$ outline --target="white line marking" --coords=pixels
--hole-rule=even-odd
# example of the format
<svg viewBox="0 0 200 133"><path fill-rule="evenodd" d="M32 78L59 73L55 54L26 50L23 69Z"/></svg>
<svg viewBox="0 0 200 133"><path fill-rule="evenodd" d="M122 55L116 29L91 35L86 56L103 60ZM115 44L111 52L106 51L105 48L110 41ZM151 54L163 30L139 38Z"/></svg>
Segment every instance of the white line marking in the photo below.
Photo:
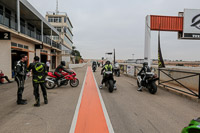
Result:
<svg viewBox="0 0 200 133"><path fill-rule="evenodd" d="M95 77L93 71L92 72L94 78L98 93L102 107L103 111L106 121L108 127L109 133L114 133L114 132L110 119L107 111L102 97L100 91Z"/></svg>
<svg viewBox="0 0 200 133"><path fill-rule="evenodd" d="M77 121L78 117L78 115L79 111L82 98L84 88L87 74L88 72L88 66L86 72L84 79L81 91L78 102L76 108L72 123L69 133L74 133L75 131Z"/></svg>

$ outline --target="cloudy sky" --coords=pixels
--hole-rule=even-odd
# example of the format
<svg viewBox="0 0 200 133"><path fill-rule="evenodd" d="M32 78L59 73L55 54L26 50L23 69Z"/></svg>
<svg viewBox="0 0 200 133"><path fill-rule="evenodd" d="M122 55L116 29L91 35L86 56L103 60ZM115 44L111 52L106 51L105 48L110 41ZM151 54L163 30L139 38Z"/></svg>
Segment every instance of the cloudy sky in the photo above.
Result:
<svg viewBox="0 0 200 133"><path fill-rule="evenodd" d="M135 54L134 58L144 58L144 54L145 16L148 15L160 15L177 16L178 12L182 11L186 8L199 9L200 0L133 0L59 0L59 12L67 12L71 20L74 27L73 31L74 35L74 44L81 53L84 58L101 58L107 52L113 51L114 47L116 49L117 59L125 59L132 58L132 54ZM177 32L161 32L161 46L164 59L170 59L174 60L178 59L189 60L200 60L200 41L188 40L177 40ZM56 0L27 0L44 16L46 13L46 11L55 11L56 7ZM151 41L152 47L152 58L157 58L157 32L152 30L152 37Z"/></svg>

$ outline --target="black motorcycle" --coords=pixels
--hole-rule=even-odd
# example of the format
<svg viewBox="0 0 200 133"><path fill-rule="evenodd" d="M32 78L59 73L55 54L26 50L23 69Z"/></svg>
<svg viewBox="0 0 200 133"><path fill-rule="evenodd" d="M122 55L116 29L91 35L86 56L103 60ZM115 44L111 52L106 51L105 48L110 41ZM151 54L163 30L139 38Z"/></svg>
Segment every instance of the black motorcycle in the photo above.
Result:
<svg viewBox="0 0 200 133"><path fill-rule="evenodd" d="M98 66L94 65L92 67L94 73L96 71L96 67Z"/></svg>
<svg viewBox="0 0 200 133"><path fill-rule="evenodd" d="M113 75L112 71L109 71L105 72L105 85L108 89L110 93L112 93L114 89L114 85L115 81L113 79Z"/></svg>
<svg viewBox="0 0 200 133"><path fill-rule="evenodd" d="M156 74L155 74L151 72L147 72L147 73L144 74L144 73L140 75L137 76L137 83L138 87L141 87L142 86L148 89L151 94L155 94L157 91L157 86L155 82L159 79ZM141 80L144 78L145 78L145 80ZM141 81L141 85L140 83Z"/></svg>

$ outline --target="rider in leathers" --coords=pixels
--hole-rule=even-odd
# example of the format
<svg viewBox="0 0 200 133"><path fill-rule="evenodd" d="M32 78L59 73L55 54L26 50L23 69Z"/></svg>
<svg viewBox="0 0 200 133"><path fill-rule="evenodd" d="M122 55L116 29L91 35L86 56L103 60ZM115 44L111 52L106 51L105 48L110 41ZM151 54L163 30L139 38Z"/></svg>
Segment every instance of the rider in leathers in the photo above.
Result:
<svg viewBox="0 0 200 133"><path fill-rule="evenodd" d="M25 60L25 55L21 55L21 60L18 61L15 67L15 81L16 81L18 86L17 97L17 104L21 104L22 105L27 104L27 100L26 99L22 99L22 95L24 90L24 84L25 68L24 62Z"/></svg>
<svg viewBox="0 0 200 133"><path fill-rule="evenodd" d="M54 73L57 77L56 81L58 85L58 80L64 78L63 74L62 76L62 71L64 71L70 74L71 74L73 73L69 71L64 67L65 65L65 61L61 61L61 64L56 68Z"/></svg>
<svg viewBox="0 0 200 133"><path fill-rule="evenodd" d="M141 80L139 84L140 84L141 87L137 89L139 90L137 91L142 91L143 85L142 87L142 82L145 82L146 78L146 72L151 72L151 69L149 67L147 62L145 62L144 61L143 66L139 73L138 72L138 76L141 76Z"/></svg>
<svg viewBox="0 0 200 133"><path fill-rule="evenodd" d="M34 92L36 103L35 102L34 106L39 107L40 105L40 98L39 89L39 85L41 86L42 94L43 92L44 102L46 104L48 104L47 94L45 86L45 80L47 73L46 65L43 63L39 62L39 57L37 56L35 57L34 58L34 62L30 64L27 70L29 72L31 70L32 70L33 78L33 82Z"/></svg>
<svg viewBox="0 0 200 133"><path fill-rule="evenodd" d="M101 89L103 87L103 83L105 83L106 77L105 79L104 71L112 71L113 73L113 68L110 62L111 61L106 61L106 62L102 70L101 71L102 76L103 74L103 78L101 84L99 88ZM114 85L114 89L116 90L117 89L116 84L116 82L113 77Z"/></svg>

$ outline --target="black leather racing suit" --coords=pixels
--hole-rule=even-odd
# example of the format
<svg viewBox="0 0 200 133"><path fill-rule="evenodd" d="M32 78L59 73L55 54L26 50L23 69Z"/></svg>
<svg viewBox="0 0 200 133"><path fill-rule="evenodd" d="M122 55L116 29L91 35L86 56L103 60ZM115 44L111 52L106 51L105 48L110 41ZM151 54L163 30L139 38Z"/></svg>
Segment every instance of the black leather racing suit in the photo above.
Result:
<svg viewBox="0 0 200 133"><path fill-rule="evenodd" d="M15 73L15 81L16 81L18 86L17 97L17 102L21 102L22 100L22 96L24 89L24 82L25 70L25 66L23 62L22 61L18 61L15 67L16 67L15 70L16 70Z"/></svg>
<svg viewBox="0 0 200 133"><path fill-rule="evenodd" d="M44 63L38 62L33 62L35 63L31 63L28 68L27 71L30 72L28 71L32 70L33 78L34 95L35 96L36 102L38 102L39 104L40 100L39 87L40 84L41 88L43 94L44 100L47 100L47 94L45 86L45 80L47 73L46 65Z"/></svg>
<svg viewBox="0 0 200 133"><path fill-rule="evenodd" d="M149 66L143 66L139 73L137 74L141 76L142 81L140 82L144 82L145 81L147 77L146 76L146 72L151 72L151 68L150 70ZM142 86L142 83L141 84Z"/></svg>

